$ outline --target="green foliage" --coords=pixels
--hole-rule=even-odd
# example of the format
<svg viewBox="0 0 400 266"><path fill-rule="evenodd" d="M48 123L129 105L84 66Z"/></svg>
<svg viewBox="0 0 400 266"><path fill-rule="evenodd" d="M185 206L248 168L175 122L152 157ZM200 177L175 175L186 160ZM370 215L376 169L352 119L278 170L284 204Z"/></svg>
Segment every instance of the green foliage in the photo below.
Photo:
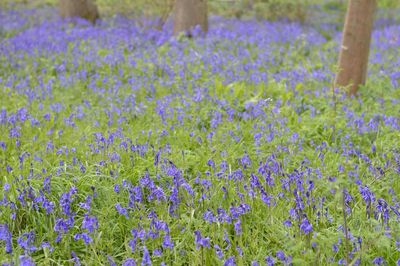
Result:
<svg viewBox="0 0 400 266"><path fill-rule="evenodd" d="M342 0L306 0L302 1L284 0L209 0L209 9L210 13L228 17L245 18L256 17L260 19L264 19L275 20L284 18L295 21L305 22L316 5L322 6L324 11L329 13L338 12L339 16L345 12L346 6L346 1ZM156 0L152 1L140 0L130 1L132 0L95 0L102 15L109 16L119 13L129 17L161 17L160 25L167 19L172 9L174 0ZM46 5L57 6L57 0L2 0L0 4L0 8L12 8L16 6L23 7L36 7ZM386 9L400 8L400 1L396 0L379 0L378 6Z"/></svg>

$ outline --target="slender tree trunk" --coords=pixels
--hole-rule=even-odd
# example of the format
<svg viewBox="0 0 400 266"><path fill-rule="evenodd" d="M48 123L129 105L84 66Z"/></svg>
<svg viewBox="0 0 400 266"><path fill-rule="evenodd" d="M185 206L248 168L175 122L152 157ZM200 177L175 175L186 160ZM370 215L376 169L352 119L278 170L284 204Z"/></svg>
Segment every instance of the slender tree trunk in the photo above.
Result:
<svg viewBox="0 0 400 266"><path fill-rule="evenodd" d="M174 34L177 34L181 32L186 32L190 36L192 36L192 31L195 26L199 25L205 34L208 30L208 25L207 4L207 0L176 0L174 8Z"/></svg>
<svg viewBox="0 0 400 266"><path fill-rule="evenodd" d="M340 48L339 63L338 62L339 69L335 81L335 87L345 87L350 86L348 94L351 95L355 95L360 84L365 84L367 73L368 60L370 47L372 29L377 2L376 0L349 0L343 33L341 49Z"/></svg>
<svg viewBox="0 0 400 266"><path fill-rule="evenodd" d="M95 3L91 0L59 0L59 11L61 16L65 18L68 17L70 18L77 17L83 18L88 20L94 24L97 19L99 18L99 14L98 9Z"/></svg>

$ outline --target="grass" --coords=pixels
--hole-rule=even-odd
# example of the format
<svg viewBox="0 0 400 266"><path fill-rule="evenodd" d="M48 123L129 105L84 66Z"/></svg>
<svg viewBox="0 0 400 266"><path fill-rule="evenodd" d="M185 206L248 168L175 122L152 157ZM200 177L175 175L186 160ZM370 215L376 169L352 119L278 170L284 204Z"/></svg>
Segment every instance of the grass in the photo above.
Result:
<svg viewBox="0 0 400 266"><path fill-rule="evenodd" d="M109 18L96 28L82 23L74 26L61 23L51 8L1 13L9 18L1 45L0 68L0 183L3 195L0 207L0 262L22 264L25 259L43 265L75 264L98 265L128 264L128 258L146 264L148 251L153 265L221 265L233 261L238 265L263 264L268 255L278 264L307 265L332 265L344 262L365 265L379 262L380 257L393 266L399 258L399 179L399 84L398 67L399 26L382 23L374 33L369 79L357 98L345 98L343 91L332 91L331 85L334 74L340 32L328 27L329 39L311 26L288 22L244 21L212 17L210 34L204 39L171 38L169 27L163 32L137 27L134 21L121 17ZM12 252L7 252L7 245L12 246Z"/></svg>

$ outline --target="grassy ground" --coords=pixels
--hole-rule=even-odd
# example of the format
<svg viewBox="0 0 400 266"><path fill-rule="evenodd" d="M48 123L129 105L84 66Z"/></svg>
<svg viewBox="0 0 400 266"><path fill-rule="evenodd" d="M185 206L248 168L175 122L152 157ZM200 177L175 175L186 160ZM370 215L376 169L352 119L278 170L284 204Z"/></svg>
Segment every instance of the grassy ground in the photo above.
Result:
<svg viewBox="0 0 400 266"><path fill-rule="evenodd" d="M335 24L321 23L319 30L307 24L212 18L210 31L206 38L172 38L170 25L163 31L140 27L133 21L120 16L106 19L95 28L83 23L75 26L62 23L51 7L33 10L1 11L3 38L0 47L0 209L0 262L5 264L36 265L135 265L162 265L271 265L272 260L278 265L336 265L345 261L354 265L395 265L399 261L400 173L399 69L400 27L388 20L379 20L373 38L368 82L357 98L345 98L343 92L331 90L340 35Z"/></svg>

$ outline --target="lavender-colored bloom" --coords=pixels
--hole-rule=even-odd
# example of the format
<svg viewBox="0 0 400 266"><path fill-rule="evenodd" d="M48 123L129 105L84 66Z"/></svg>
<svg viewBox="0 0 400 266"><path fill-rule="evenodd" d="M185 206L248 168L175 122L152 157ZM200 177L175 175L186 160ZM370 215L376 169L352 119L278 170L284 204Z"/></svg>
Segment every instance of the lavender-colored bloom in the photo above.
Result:
<svg viewBox="0 0 400 266"><path fill-rule="evenodd" d="M366 206L368 217L370 216L370 208L372 203L375 202L375 196L373 192L371 192L367 186L359 186L359 190L361 195L366 203L367 206Z"/></svg>
<svg viewBox="0 0 400 266"><path fill-rule="evenodd" d="M284 225L288 227L291 227L292 225L292 223L290 219L288 219L284 221L283 224Z"/></svg>
<svg viewBox="0 0 400 266"><path fill-rule="evenodd" d="M78 203L80 204L78 205L82 208L88 210L86 211L90 211L92 199L92 196L90 195L88 195L85 200L85 202Z"/></svg>
<svg viewBox="0 0 400 266"><path fill-rule="evenodd" d="M117 265L112 257L108 255L107 258L109 265L110 266L117 266Z"/></svg>
<svg viewBox="0 0 400 266"><path fill-rule="evenodd" d="M76 241L80 239L84 240L84 243L87 245L93 241L91 237L86 233L78 233L80 234L75 234L74 236L74 240Z"/></svg>
<svg viewBox="0 0 400 266"><path fill-rule="evenodd" d="M203 215L203 219L205 220L211 224L211 223L215 222L215 220L214 213L212 211L208 210L206 211L205 211Z"/></svg>
<svg viewBox="0 0 400 266"><path fill-rule="evenodd" d="M81 263L79 258L73 250L71 253L71 256L74 262L74 266L81 266Z"/></svg>
<svg viewBox="0 0 400 266"><path fill-rule="evenodd" d="M24 249L25 251L30 252L34 251L37 249L34 245L34 243L35 235L33 231L31 231L27 233L24 233L19 237L17 241L18 245Z"/></svg>
<svg viewBox="0 0 400 266"><path fill-rule="evenodd" d="M380 198L377 201L376 208L376 215L375 213L376 219L378 215L377 215L379 212L382 216L385 224L386 223L387 224L389 220L389 208L387 203L384 199Z"/></svg>
<svg viewBox="0 0 400 266"><path fill-rule="evenodd" d="M120 203L116 203L118 204L115 204L115 207L118 213L125 216L126 218L130 217L128 215L128 213L127 209L122 207Z"/></svg>
<svg viewBox="0 0 400 266"><path fill-rule="evenodd" d="M269 266L274 266L274 258L271 256L267 256L265 259L266 265Z"/></svg>
<svg viewBox="0 0 400 266"><path fill-rule="evenodd" d="M300 225L300 229L306 234L308 234L313 231L313 229L312 224L310 224L307 218L303 218L303 219Z"/></svg>
<svg viewBox="0 0 400 266"><path fill-rule="evenodd" d="M285 261L286 258L284 252L280 250L276 252L276 257L281 261Z"/></svg>
<svg viewBox="0 0 400 266"><path fill-rule="evenodd" d="M234 224L234 228L236 235L240 235L242 234L241 221L239 218Z"/></svg>
<svg viewBox="0 0 400 266"><path fill-rule="evenodd" d="M347 189L344 189L343 192L344 202L346 209L347 214L350 214L351 213L351 209L350 204L353 200L353 197L348 193Z"/></svg>
<svg viewBox="0 0 400 266"><path fill-rule="evenodd" d="M233 256L229 257L229 258L225 260L224 265L225 266L236 266L235 258L236 257Z"/></svg>
<svg viewBox="0 0 400 266"><path fill-rule="evenodd" d="M205 237L202 237L200 232L201 231L197 230L194 232L195 236L195 240L196 248L199 249L201 247L205 247L209 248L210 246L210 241L209 237L203 238Z"/></svg>
<svg viewBox="0 0 400 266"><path fill-rule="evenodd" d="M223 257L223 252L221 248L220 249L219 245L215 244L214 247L216 254L219 259L222 259Z"/></svg>
<svg viewBox="0 0 400 266"><path fill-rule="evenodd" d="M60 206L65 214L69 216L69 215L73 214L71 212L71 204L73 201L73 195L77 193L77 189L74 187L72 187L67 193L63 193L59 200Z"/></svg>
<svg viewBox="0 0 400 266"><path fill-rule="evenodd" d="M152 265L151 260L150 254L147 248L146 247L145 245L143 248L143 255L141 264L142 266L149 265L151 266Z"/></svg>
<svg viewBox="0 0 400 266"><path fill-rule="evenodd" d="M386 262L383 257L375 257L372 262L374 265L386 265Z"/></svg>
<svg viewBox="0 0 400 266"><path fill-rule="evenodd" d="M162 244L163 248L170 248L172 250L174 246L174 242L171 239L170 235L168 234L166 234L163 239L163 243Z"/></svg>
<svg viewBox="0 0 400 266"><path fill-rule="evenodd" d="M20 256L19 259L19 265L22 266L35 266L35 264L31 257L30 257L26 255L22 256Z"/></svg>
<svg viewBox="0 0 400 266"><path fill-rule="evenodd" d="M127 259L123 261L122 266L136 266L136 261L132 258L127 258Z"/></svg>
<svg viewBox="0 0 400 266"><path fill-rule="evenodd" d="M153 256L159 257L162 256L162 250L160 249L156 249L154 250L153 251Z"/></svg>
<svg viewBox="0 0 400 266"><path fill-rule="evenodd" d="M8 225L6 224L0 224L0 240L5 241L6 247L5 246L6 253L12 253L12 235L8 228Z"/></svg>
<svg viewBox="0 0 400 266"><path fill-rule="evenodd" d="M114 192L119 193L120 193L120 188L118 184L115 184L114 187Z"/></svg>
<svg viewBox="0 0 400 266"><path fill-rule="evenodd" d="M96 217L94 216L90 216L86 214L82 222L82 228L85 229L86 229L91 233L98 228L98 221Z"/></svg>

